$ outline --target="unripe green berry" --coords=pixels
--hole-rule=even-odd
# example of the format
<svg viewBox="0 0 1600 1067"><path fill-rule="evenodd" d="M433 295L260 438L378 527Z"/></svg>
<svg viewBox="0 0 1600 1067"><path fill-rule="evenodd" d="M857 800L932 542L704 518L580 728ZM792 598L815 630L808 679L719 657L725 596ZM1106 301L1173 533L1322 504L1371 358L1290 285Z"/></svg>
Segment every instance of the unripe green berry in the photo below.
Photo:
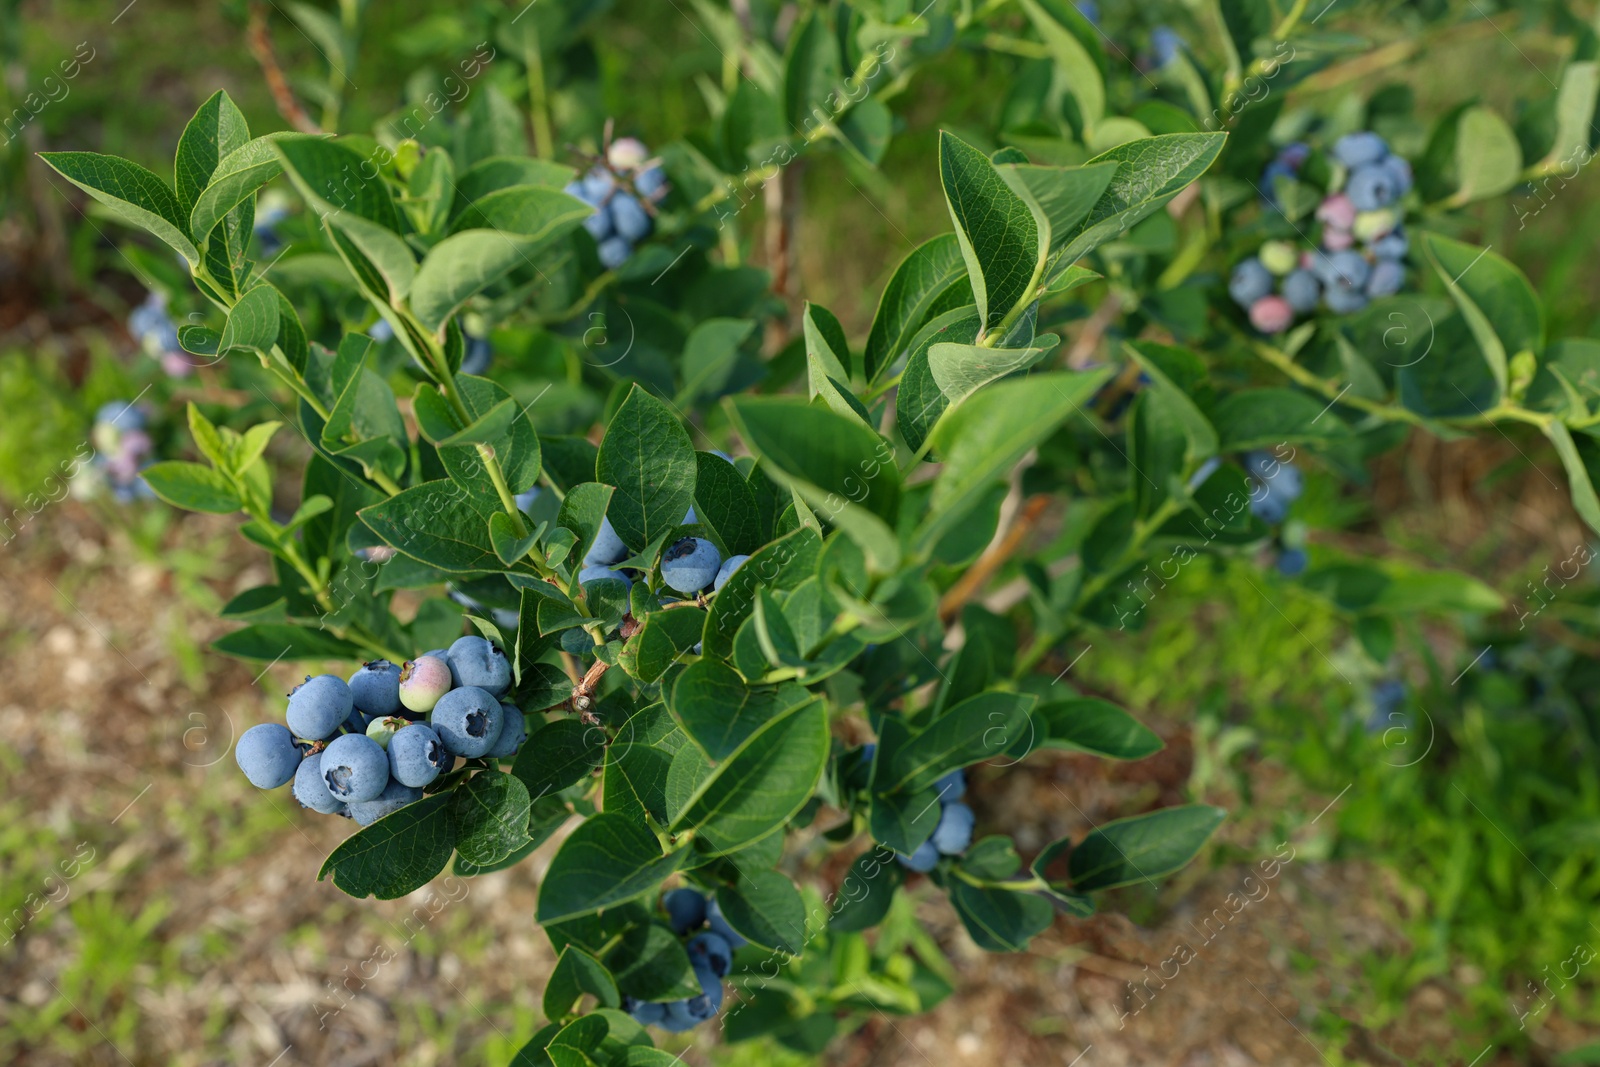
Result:
<svg viewBox="0 0 1600 1067"><path fill-rule="evenodd" d="M1274 275L1282 277L1294 270L1298 263L1298 254L1292 245L1286 241L1275 240L1263 243L1258 252L1258 257L1263 265Z"/></svg>
<svg viewBox="0 0 1600 1067"><path fill-rule="evenodd" d="M411 724L411 720L396 716L389 716L375 719L369 724L366 730L366 735L386 750L390 740L398 731Z"/></svg>

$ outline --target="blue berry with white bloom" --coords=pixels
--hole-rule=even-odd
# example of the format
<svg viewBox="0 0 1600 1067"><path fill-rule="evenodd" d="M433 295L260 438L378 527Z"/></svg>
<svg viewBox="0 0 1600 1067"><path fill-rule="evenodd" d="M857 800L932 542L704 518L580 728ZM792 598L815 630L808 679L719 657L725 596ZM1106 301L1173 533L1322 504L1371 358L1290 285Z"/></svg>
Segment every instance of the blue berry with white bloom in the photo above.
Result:
<svg viewBox="0 0 1600 1067"><path fill-rule="evenodd" d="M594 213L584 219L583 226L598 243L603 243L612 238L613 234L612 216L609 207L602 205L597 207Z"/></svg>
<svg viewBox="0 0 1600 1067"><path fill-rule="evenodd" d="M691 594L703 589L714 581L723 561L717 549L709 540L687 537L676 542L662 555L661 576L667 586L680 593Z"/></svg>
<svg viewBox="0 0 1600 1067"><path fill-rule="evenodd" d="M704 965L717 979L725 976L731 971L733 950L725 938L715 932L703 932L690 939L685 947L692 965L697 969Z"/></svg>
<svg viewBox="0 0 1600 1067"><path fill-rule="evenodd" d="M1362 131L1341 136L1332 147L1332 154L1341 164L1353 170L1364 165L1377 162L1389 155L1389 147L1383 137L1370 131Z"/></svg>
<svg viewBox="0 0 1600 1067"><path fill-rule="evenodd" d="M748 944L746 939L735 931L727 922L717 901L714 896L707 899L707 924L710 930L724 939L733 951Z"/></svg>
<svg viewBox="0 0 1600 1067"><path fill-rule="evenodd" d="M620 571L603 565L593 564L581 568L579 574L580 585L586 585L592 581L603 580L616 580L631 588L632 581L627 575Z"/></svg>
<svg viewBox="0 0 1600 1067"><path fill-rule="evenodd" d="M352 692L346 682L333 674L310 677L290 692L286 717L289 729L298 737L310 740L319 740L331 737L349 717L353 706Z"/></svg>
<svg viewBox="0 0 1600 1067"><path fill-rule="evenodd" d="M389 780L389 764L387 752L374 741L362 734L345 734L332 740L321 754L321 768L325 784L332 795L347 804L361 803L376 799L383 791Z"/></svg>
<svg viewBox="0 0 1600 1067"><path fill-rule="evenodd" d="M959 768L946 774L936 781L935 787L939 792L939 799L942 804L947 804L960 800L966 794L967 784L964 770Z"/></svg>
<svg viewBox="0 0 1600 1067"><path fill-rule="evenodd" d="M971 808L963 803L947 803L942 809L940 820L930 840L938 852L945 855L957 855L965 851L971 842L976 818Z"/></svg>
<svg viewBox="0 0 1600 1067"><path fill-rule="evenodd" d="M1381 259L1374 265L1367 283L1366 296L1376 298L1394 295L1402 288L1405 278L1405 268L1398 262L1391 259Z"/></svg>
<svg viewBox="0 0 1600 1067"><path fill-rule="evenodd" d="M620 236L612 236L600 241L598 248L598 257L602 265L609 270L615 270L619 268L625 263L632 253L632 246L626 239Z"/></svg>
<svg viewBox="0 0 1600 1067"><path fill-rule="evenodd" d="M1409 243L1407 237L1398 230L1385 235L1372 244L1372 252L1380 260L1391 260L1398 261L1404 259L1409 250Z"/></svg>
<svg viewBox="0 0 1600 1067"><path fill-rule="evenodd" d="M348 686L355 709L368 715L385 716L398 714L401 709L399 694L400 667L386 660L380 659L364 663L348 680Z"/></svg>
<svg viewBox="0 0 1600 1067"><path fill-rule="evenodd" d="M396 732L390 740L387 751L391 777L403 785L420 788L430 784L450 767L452 759L432 726L420 723L413 723Z"/></svg>
<svg viewBox="0 0 1600 1067"><path fill-rule="evenodd" d="M302 754L290 730L280 724L268 723L252 727L241 736L235 750L236 762L249 781L258 788L271 789L281 786L293 779L301 762Z"/></svg>
<svg viewBox="0 0 1600 1067"><path fill-rule="evenodd" d="M691 930L697 929L705 924L707 912L707 900L704 894L690 887L680 887L666 893L662 900L663 907L667 914L669 923L674 933L680 936Z"/></svg>
<svg viewBox="0 0 1600 1067"><path fill-rule="evenodd" d="M504 694L509 688L512 680L512 665L503 651L483 637L465 636L452 643L447 653L446 660L450 667L453 686L475 686L497 697Z"/></svg>
<svg viewBox="0 0 1600 1067"><path fill-rule="evenodd" d="M1244 307L1248 307L1259 299L1272 293L1275 279L1266 266L1258 258L1252 257L1242 261L1234 268L1229 281L1229 294L1234 301Z"/></svg>
<svg viewBox="0 0 1600 1067"><path fill-rule="evenodd" d="M431 712L430 723L450 753L468 758L483 756L494 746L504 724L504 711L494 695L481 688L471 685L451 690L441 698Z"/></svg>
<svg viewBox="0 0 1600 1067"><path fill-rule="evenodd" d="M1284 278L1281 287L1281 294L1295 312L1304 314L1314 310L1321 297L1322 287L1316 276L1310 270L1296 269Z"/></svg>
<svg viewBox="0 0 1600 1067"><path fill-rule="evenodd" d="M654 166L640 172L634 180L634 187L640 194L653 200L659 199L659 195L664 192L667 184L666 174L660 166Z"/></svg>
<svg viewBox="0 0 1600 1067"><path fill-rule="evenodd" d="M1389 206L1401 195L1397 178L1390 168L1380 163L1360 167L1353 172L1346 188L1346 194L1359 211L1375 211Z"/></svg>
<svg viewBox="0 0 1600 1067"><path fill-rule="evenodd" d="M296 800L304 807L322 814L339 814L345 807L344 803L332 795L322 775L321 763L322 753L316 752L305 757L295 773L292 793Z"/></svg>
<svg viewBox="0 0 1600 1067"><path fill-rule="evenodd" d="M896 859L904 866L911 870L921 873L925 873L931 870L937 865L940 855L938 849L932 840L923 842L913 853L908 856L902 853L896 852Z"/></svg>
<svg viewBox="0 0 1600 1067"><path fill-rule="evenodd" d="M377 797L369 801L348 804L349 815L361 826L367 826L409 804L421 799L424 792L418 788L407 786L397 781L390 780Z"/></svg>
<svg viewBox="0 0 1600 1067"><path fill-rule="evenodd" d="M728 557L720 566L713 582L713 591L719 591L737 571L750 557L746 554L739 554Z"/></svg>
<svg viewBox="0 0 1600 1067"><path fill-rule="evenodd" d="M638 200L630 194L619 192L612 199L609 206L613 228L616 234L629 242L636 242L649 235L652 227L652 220Z"/></svg>
<svg viewBox="0 0 1600 1067"><path fill-rule="evenodd" d="M1307 552L1300 548L1290 548L1283 551L1279 554L1276 565L1279 572L1286 577L1297 577L1307 569L1309 558Z"/></svg>
<svg viewBox="0 0 1600 1067"><path fill-rule="evenodd" d="M506 759L515 755L528 736L526 719L521 710L509 703L501 701L501 706L504 716L500 734L488 754L491 758Z"/></svg>
<svg viewBox="0 0 1600 1067"><path fill-rule="evenodd" d="M629 550L615 530L608 518L603 518L602 523L593 543L586 553L583 562L587 565L597 564L610 565L621 561L629 556Z"/></svg>

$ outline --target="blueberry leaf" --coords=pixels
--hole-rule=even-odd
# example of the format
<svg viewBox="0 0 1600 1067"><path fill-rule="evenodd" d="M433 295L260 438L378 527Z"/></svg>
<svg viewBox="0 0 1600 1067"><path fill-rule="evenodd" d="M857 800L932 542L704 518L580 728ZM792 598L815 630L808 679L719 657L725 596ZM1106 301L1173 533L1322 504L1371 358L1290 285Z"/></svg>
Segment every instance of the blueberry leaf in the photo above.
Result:
<svg viewBox="0 0 1600 1067"><path fill-rule="evenodd" d="M569 1015L584 993L592 994L601 1005L616 1008L622 1003L615 979L600 961L580 948L569 944L563 948L545 988L542 1005L546 1017L553 1020L563 1019Z"/></svg>
<svg viewBox="0 0 1600 1067"><path fill-rule="evenodd" d="M394 900L424 886L444 868L455 846L455 828L450 795L436 794L405 806L349 837L330 854L317 875L320 882L331 874L336 886L351 896Z"/></svg>
<svg viewBox="0 0 1600 1067"><path fill-rule="evenodd" d="M1226 133L1178 133L1138 139L1113 148L1089 160L1090 165L1113 162L1121 165L1085 219L1068 233L1064 244L1054 238L1051 243L1058 248L1053 261L1060 266L1072 264L1106 240L1119 235L1158 210L1208 169L1223 147Z"/></svg>
<svg viewBox="0 0 1600 1067"><path fill-rule="evenodd" d="M1175 871L1189 863L1227 814L1222 809L1206 805L1184 805L1105 823L1090 833L1069 855L1069 868L1075 890L1087 892L1154 880Z"/></svg>
<svg viewBox="0 0 1600 1067"><path fill-rule="evenodd" d="M669 701L670 710L687 735L713 760L721 760L731 755L754 733L773 719L809 699L810 695L804 688L790 683L777 686L751 686L734 670L719 660L704 658L685 669L674 682ZM668 616L684 612L674 611L663 613Z"/></svg>
<svg viewBox="0 0 1600 1067"><path fill-rule="evenodd" d="M664 856L656 836L633 820L616 814L600 813L582 823L560 846L540 887L536 918L541 925L585 914L649 893L688 858L688 850L681 848Z"/></svg>
<svg viewBox="0 0 1600 1067"><path fill-rule="evenodd" d="M1157 735L1122 709L1106 701L1092 697L1042 703L1038 710L1048 725L1048 740L1043 743L1047 746L1088 752L1113 759L1132 760L1145 758L1161 750L1163 743Z"/></svg>
<svg viewBox="0 0 1600 1067"><path fill-rule="evenodd" d="M475 775L451 793L456 832L456 849L466 861L480 865L488 865L500 861L527 842L531 803L529 793L524 783L515 776L491 770Z"/></svg>
<svg viewBox="0 0 1600 1067"><path fill-rule="evenodd" d="M521 748L513 765L512 773L526 788L528 795L536 800L560 791L584 779L607 757L604 731L575 719L555 719L536 729Z"/></svg>
<svg viewBox="0 0 1600 1067"><path fill-rule="evenodd" d="M243 114L224 91L219 90L204 102L187 125L179 140L175 160L175 191L183 216L187 218L200 194L210 182L220 161L250 141L248 126ZM208 232L192 234L197 241L205 241Z"/></svg>
<svg viewBox="0 0 1600 1067"><path fill-rule="evenodd" d="M1033 299L1050 247L1049 224L1038 205L1009 187L983 153L945 131L940 136L940 170L945 196L966 264L980 319L987 329L999 323L1019 306Z"/></svg>
<svg viewBox="0 0 1600 1067"><path fill-rule="evenodd" d="M881 297L864 350L864 372L868 381L873 382L904 353L923 325L940 314L972 303L971 287L966 280L967 270L958 239L952 234L944 234L927 241L911 252L897 267Z"/></svg>
<svg viewBox="0 0 1600 1067"><path fill-rule="evenodd" d="M200 262L199 252L188 235L188 215L169 186L148 169L126 159L92 152L54 152L40 154L41 159L125 222L152 234L173 248L192 266Z"/></svg>
<svg viewBox="0 0 1600 1067"><path fill-rule="evenodd" d="M607 513L620 538L632 549L642 548L679 525L693 501L697 463L690 438L671 409L636 384L609 423L596 460L597 479L616 488Z"/></svg>
<svg viewBox="0 0 1600 1067"><path fill-rule="evenodd" d="M763 948L798 955L806 942L805 905L793 882L775 870L740 870L734 884L719 886L716 891L717 902L728 924L749 941Z"/></svg>

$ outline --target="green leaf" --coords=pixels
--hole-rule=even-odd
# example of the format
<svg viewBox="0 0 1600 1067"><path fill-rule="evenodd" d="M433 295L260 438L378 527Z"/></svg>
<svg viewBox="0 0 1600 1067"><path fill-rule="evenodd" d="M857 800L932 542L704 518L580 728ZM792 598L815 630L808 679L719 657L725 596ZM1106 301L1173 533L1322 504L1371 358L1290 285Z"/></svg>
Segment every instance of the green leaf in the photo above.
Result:
<svg viewBox="0 0 1600 1067"><path fill-rule="evenodd" d="M784 397L739 396L728 399L728 409L743 440L771 468L837 499L837 503L853 502L891 525L898 517L901 483L892 450L874 430L855 419L816 405Z"/></svg>
<svg viewBox="0 0 1600 1067"><path fill-rule="evenodd" d="M806 942L805 905L798 890L788 878L774 870L739 871L734 884L719 886L716 891L716 901L725 919L732 928L752 943L763 948L799 956Z"/></svg>
<svg viewBox="0 0 1600 1067"><path fill-rule="evenodd" d="M1032 937L1046 929L1054 918L1054 908L1048 900L1028 891L1019 892L997 887L975 886L956 877L949 882L950 902L975 942L986 951L1023 952Z"/></svg>
<svg viewBox="0 0 1600 1067"><path fill-rule="evenodd" d="M713 599L703 635L704 649L707 656L725 656L732 650L734 638L743 622L753 611L755 590L759 586L781 589L792 589L814 573L821 550L821 537L811 527L800 527L764 546L740 567Z"/></svg>
<svg viewBox="0 0 1600 1067"><path fill-rule="evenodd" d="M216 651L241 658L270 662L305 659L355 659L363 652L360 647L323 629L278 623L260 623L219 637L211 645Z"/></svg>
<svg viewBox="0 0 1600 1067"><path fill-rule="evenodd" d="M749 845L777 831L809 801L827 761L829 745L826 705L819 699L797 705L767 722L736 749L694 790L671 825L672 831L695 828L698 843L716 853L728 853Z"/></svg>
<svg viewBox="0 0 1600 1067"><path fill-rule="evenodd" d="M375 164L348 146L320 135L306 134L285 134L274 140L272 145L289 176L306 200L321 214L347 212L397 234L403 229L400 216L386 185Z"/></svg>
<svg viewBox="0 0 1600 1067"><path fill-rule="evenodd" d="M438 442L438 456L453 482L467 490L484 514L503 509L503 504L476 445L468 443L450 443L457 438L469 440L488 438L511 493L519 493L536 484L541 468L541 448L537 433L523 410L498 383L488 379L459 373L454 380L470 420L468 426ZM509 427L497 435L495 431L509 415Z"/></svg>
<svg viewBox="0 0 1600 1067"><path fill-rule="evenodd" d="M1450 203L1457 206L1506 192L1520 182L1523 164L1521 150L1515 134L1508 124L1490 109L1474 106L1465 111L1458 121L1455 148L1456 170L1458 188Z"/></svg>
<svg viewBox="0 0 1600 1067"><path fill-rule="evenodd" d="M577 540L568 554L570 559L581 560L589 550L602 527L614 491L613 487L590 481L570 487L564 499L556 520L559 527L572 533Z"/></svg>
<svg viewBox="0 0 1600 1067"><path fill-rule="evenodd" d="M496 512L489 517L488 524L489 539L497 556L504 565L510 566L523 559L538 541L540 527L530 530L526 535L518 538L511 517L503 512Z"/></svg>
<svg viewBox="0 0 1600 1067"><path fill-rule="evenodd" d="M942 456L943 464L929 501L929 514L918 529L918 544L931 545L986 494L992 482L1008 473L1023 455L1055 431L1056 427L1074 412L1082 412L1089 398L1111 376L1109 367L1093 371L1034 374L1022 380L1002 382L983 390L943 416L931 434L933 448Z"/></svg>
<svg viewBox="0 0 1600 1067"><path fill-rule="evenodd" d="M1121 166L1085 220L1073 229L1057 258L1059 264L1071 264L1105 241L1128 230L1159 209L1206 171L1220 152L1227 136L1221 133L1170 134L1130 141L1090 159L1090 165L1114 161Z"/></svg>
<svg viewBox="0 0 1600 1067"><path fill-rule="evenodd" d="M732 755L758 730L774 719L811 698L803 687L790 683L773 686L750 686L736 671L720 660L704 658L687 667L674 682L669 703L670 710L685 732L712 760L719 761ZM681 610L657 613L650 618L687 613Z"/></svg>
<svg viewBox="0 0 1600 1067"><path fill-rule="evenodd" d="M1300 391L1284 388L1267 388L1241 391L1225 397L1212 408L1210 417L1223 451L1241 451L1273 447L1282 443L1321 442L1350 436L1349 427L1331 411L1328 404Z"/></svg>
<svg viewBox="0 0 1600 1067"><path fill-rule="evenodd" d="M452 800L448 794L434 794L402 808L349 837L330 854L317 875L320 882L331 874L335 885L349 895L360 898L372 895L379 899L396 899L423 887L446 866L454 847L455 835Z"/></svg>
<svg viewBox="0 0 1600 1067"><path fill-rule="evenodd" d="M1085 128L1085 139L1105 113L1106 93L1102 71L1104 56L1096 41L1097 28L1075 8L1058 0L1021 0L1021 6L1041 37L1058 69L1061 80L1075 99Z"/></svg>
<svg viewBox="0 0 1600 1067"><path fill-rule="evenodd" d="M940 171L946 201L956 228L979 316L987 330L1006 319L1013 311L1035 299L1051 243L1048 221L1037 204L1019 195L1003 180L985 154L946 132L940 132Z"/></svg>
<svg viewBox="0 0 1600 1067"><path fill-rule="evenodd" d="M204 189L195 196L188 215L188 230L197 241L205 241L218 224L235 208L255 194L257 190L282 172L282 166L272 144L281 134L270 134L247 142L229 152L217 162Z"/></svg>
<svg viewBox="0 0 1600 1067"><path fill-rule="evenodd" d="M930 788L918 793L891 794L875 793L871 798L869 824L873 838L891 848L909 856L928 839L936 828L940 818L939 794L937 790Z"/></svg>
<svg viewBox="0 0 1600 1067"><path fill-rule="evenodd" d="M171 188L150 170L128 160L92 152L48 152L39 157L68 180L105 206L122 221L151 233L174 249L193 267L201 261L198 250L188 235L188 215Z"/></svg>
<svg viewBox="0 0 1600 1067"><path fill-rule="evenodd" d="M467 444L494 443L509 432L521 409L519 404L509 395L490 406L464 428L436 442L441 447Z"/></svg>
<svg viewBox="0 0 1600 1067"><path fill-rule="evenodd" d="M159 497L168 503L186 510L223 514L228 514L241 510L243 503L229 478L217 470L194 463L167 461L155 464L141 471L141 475Z"/></svg>
<svg viewBox="0 0 1600 1067"><path fill-rule="evenodd" d="M1568 477L1570 494L1574 508L1591 529L1600 532L1600 499L1597 495L1590 471L1579 451L1578 447L1566 425L1558 421L1550 421L1541 428L1554 445Z"/></svg>
<svg viewBox="0 0 1600 1067"><path fill-rule="evenodd" d="M224 91L219 90L206 100L187 125L179 141L175 159L175 192L183 217L188 217L201 193L210 183L220 161L249 141L248 125L243 114ZM195 240L204 241L206 233L194 233Z"/></svg>
<svg viewBox="0 0 1600 1067"><path fill-rule="evenodd" d="M591 774L606 759L606 739L604 731L575 718L550 720L535 730L519 750L511 773L523 783L529 796L536 800L568 788Z"/></svg>
<svg viewBox="0 0 1600 1067"><path fill-rule="evenodd" d="M966 699L945 712L928 727L895 750L887 768L880 766L873 780L876 791L915 794L929 788L948 772L997 756L1029 734L1029 715L1039 698L1031 694L988 692Z"/></svg>
<svg viewBox="0 0 1600 1067"><path fill-rule="evenodd" d="M388 544L413 559L450 573L473 573L498 571L502 568L488 534L485 514L474 507L469 496L450 480L437 480L416 486L360 512L361 520Z"/></svg>
<svg viewBox="0 0 1600 1067"><path fill-rule="evenodd" d="M1503 395L1508 387L1508 358L1524 350L1538 355L1545 345L1542 306L1528 279L1512 263L1486 249L1481 249L1429 232L1422 239L1436 269L1462 313Z"/></svg>
<svg viewBox="0 0 1600 1067"><path fill-rule="evenodd" d="M454 202L451 211L452 216L459 214L470 204L494 192L514 186L531 185L560 189L575 177L575 171L571 167L551 161L526 157L491 157L478 162L461 173L456 180Z"/></svg>
<svg viewBox="0 0 1600 1067"><path fill-rule="evenodd" d="M1052 334L1038 336L1033 346L1018 348L988 348L976 345L945 342L931 345L927 351L928 366L936 384L952 405L960 402L983 386L1008 375L1035 365L1057 346L1059 338Z"/></svg>
<svg viewBox="0 0 1600 1067"><path fill-rule="evenodd" d="M1048 725L1048 740L1046 746L1087 752L1113 759L1130 760L1144 759L1165 747L1156 734L1122 709L1107 701L1093 698L1075 698L1069 700L1044 703L1039 706L1038 713Z"/></svg>
<svg viewBox="0 0 1600 1067"><path fill-rule="evenodd" d="M276 344L280 331L280 295L274 287L265 282L253 287L243 295L229 312L218 346L220 354L226 355L238 348L267 355Z"/></svg>
<svg viewBox="0 0 1600 1067"><path fill-rule="evenodd" d="M643 549L680 524L693 501L697 462L689 437L672 410L636 383L609 423L596 460L597 479L616 488L607 513L619 537L632 549Z"/></svg>
<svg viewBox="0 0 1600 1067"><path fill-rule="evenodd" d="M823 307L807 302L803 316L803 332L806 348L808 376L808 397L814 400L820 396L830 409L848 417L859 418L862 423L870 427L871 419L864 407L849 389L850 374L846 365L849 360L849 347L842 328L835 316Z"/></svg>
<svg viewBox="0 0 1600 1067"><path fill-rule="evenodd" d="M621 815L601 813L586 820L563 842L541 884L535 918L542 925L597 911L653 891L665 878L680 867L690 852L683 848L663 856L659 841L648 829Z"/></svg>
<svg viewBox="0 0 1600 1067"><path fill-rule="evenodd" d="M723 556L752 553L763 543L759 508L754 493L737 468L719 456L697 452L697 474L695 488L694 505L699 522L707 527L725 551Z"/></svg>
<svg viewBox="0 0 1600 1067"><path fill-rule="evenodd" d="M911 342L896 398L896 414L897 426L907 445L914 450L922 449L932 429L951 404L933 376L930 361L931 348L936 344L965 344L976 340L980 333L981 323L974 306L968 305L942 313L928 321Z"/></svg>
<svg viewBox="0 0 1600 1067"><path fill-rule="evenodd" d="M885 847L878 847L863 853L855 859L841 883L838 893L834 900L829 920L829 929L847 932L860 932L875 926L887 916L896 891L905 881L905 868L895 860Z"/></svg>
<svg viewBox="0 0 1600 1067"><path fill-rule="evenodd" d="M430 250L422 260L410 289L409 300L412 311L424 328L438 333L448 319L470 298L521 266L537 270L534 256L557 239L575 230L594 209L559 190L530 186L521 186L499 191L470 206L452 227L452 234ZM481 228L466 228L477 222Z"/></svg>
<svg viewBox="0 0 1600 1067"><path fill-rule="evenodd" d="M621 1005L621 999L616 982L608 970L598 959L570 943L563 948L545 988L542 1005L546 1017L552 1020L564 1019L570 1014L582 995L586 993L593 995L602 1006L615 1008Z"/></svg>
<svg viewBox="0 0 1600 1067"><path fill-rule="evenodd" d="M1205 805L1185 805L1125 818L1101 825L1072 850L1068 864L1075 889L1083 893L1162 878L1189 863L1227 814L1222 809Z"/></svg>
<svg viewBox="0 0 1600 1067"><path fill-rule="evenodd" d="M959 241L954 234L943 234L922 244L901 261L882 294L864 350L865 376L870 383L906 353L911 341L929 320L947 311L973 303L970 284L966 283L967 268Z"/></svg>
<svg viewBox="0 0 1600 1067"><path fill-rule="evenodd" d="M1052 254L1060 252L1066 245L1070 237L1098 203L1118 171L1118 164L1110 161L1081 167L1053 167L1010 163L996 168L1001 177L1020 193L1025 190L1040 207L1049 223Z"/></svg>
<svg viewBox="0 0 1600 1067"><path fill-rule="evenodd" d="M713 318L698 323L685 341L681 366L682 385L674 401L679 406L691 406L699 397L720 395L724 391L744 345L754 332L756 324L754 320L731 318Z"/></svg>
<svg viewBox="0 0 1600 1067"><path fill-rule="evenodd" d="M1563 72L1556 99L1557 132L1546 161L1580 165L1588 160L1592 129L1597 102L1600 98L1600 63L1590 60L1569 63Z"/></svg>
<svg viewBox="0 0 1600 1067"><path fill-rule="evenodd" d="M693 608L679 608L672 610L654 611L645 617L642 628L635 638L637 650L635 675L642 682L653 682L660 678L673 663L677 662L700 642L706 613ZM682 684L681 676L676 684Z"/></svg>
<svg viewBox="0 0 1600 1067"><path fill-rule="evenodd" d="M489 865L500 861L527 842L531 805L530 795L524 783L515 776L489 770L475 775L452 792L457 851L469 863Z"/></svg>
<svg viewBox="0 0 1600 1067"><path fill-rule="evenodd" d="M831 126L838 113L838 107L828 99L842 80L841 65L837 40L830 31L827 20L819 14L809 15L793 30L785 60L783 88L784 108L790 131L803 134L819 126Z"/></svg>

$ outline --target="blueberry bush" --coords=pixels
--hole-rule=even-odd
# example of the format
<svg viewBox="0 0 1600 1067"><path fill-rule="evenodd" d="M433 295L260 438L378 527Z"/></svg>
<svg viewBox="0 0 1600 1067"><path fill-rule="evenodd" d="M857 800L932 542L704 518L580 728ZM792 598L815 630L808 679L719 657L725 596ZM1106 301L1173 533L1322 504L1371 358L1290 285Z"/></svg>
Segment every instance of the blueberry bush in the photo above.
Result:
<svg viewBox="0 0 1600 1067"><path fill-rule="evenodd" d="M1543 303L1513 262L1461 238L1467 206L1582 167L1592 154L1598 41L1587 24L1556 20L1574 47L1558 88L1512 124L1477 104L1426 123L1400 91L1329 109L1287 104L1290 91L1363 51L1302 2L1227 0L1163 24L1058 1L912 4L805 4L796 22L698 4L698 15L735 58L729 85L707 88L712 126L659 148L549 107L551 88L581 76L596 23L575 4L545 4L518 30L508 15L454 76L463 88L507 54L527 84L527 117L492 83L457 110L400 111L368 134L334 134L347 103L330 74L318 124L279 99L298 130L253 136L240 109L220 90L190 120L167 178L120 156L61 150L42 159L107 214L145 233L132 260L151 292L129 329L171 380L220 378L247 402L188 401L189 443L155 456L151 404L109 403L95 419L96 471L115 498L243 517L240 533L272 556L272 579L231 599L219 650L245 659L343 664L286 694L282 719L250 728L234 753L248 781L357 824L315 874L355 897L400 898L442 874L481 875L547 852L536 917L560 957L541 1001L547 1020L516 1063L674 1063L650 1036L716 1021L730 1042L765 1035L812 1053L865 1014L925 1011L951 992L952 970L909 917L901 887L930 881L982 949L1016 953L1058 918L1092 916L1105 890L1166 878L1197 856L1225 813L1204 803L1158 808L1022 854L1003 826L981 826L964 799L971 766L1005 769L1049 748L1138 761L1162 744L1119 705L1074 687L1068 648L1105 629L1138 629L1193 560L1272 557L1280 578L1329 603L1377 665L1391 659L1398 625L1430 613L1496 611L1501 597L1477 578L1314 545L1294 511L1309 467L1360 492L1366 464L1416 428L1449 439L1522 423L1555 447L1578 514L1600 531L1597 342L1549 335ZM983 131L944 129L924 165L942 193L941 227L890 272L863 337L777 275L743 263L742 206L761 192L769 247L787 256L787 170L826 150L870 176L897 127L888 102L952 49L976 51L1003 73L1004 100ZM826 896L791 879L794 857L839 855L844 873ZM362 4L343 27L322 26L336 61L352 63ZM561 123L590 124L586 151L556 149ZM1412 12L1424 34L1449 20Z"/></svg>

